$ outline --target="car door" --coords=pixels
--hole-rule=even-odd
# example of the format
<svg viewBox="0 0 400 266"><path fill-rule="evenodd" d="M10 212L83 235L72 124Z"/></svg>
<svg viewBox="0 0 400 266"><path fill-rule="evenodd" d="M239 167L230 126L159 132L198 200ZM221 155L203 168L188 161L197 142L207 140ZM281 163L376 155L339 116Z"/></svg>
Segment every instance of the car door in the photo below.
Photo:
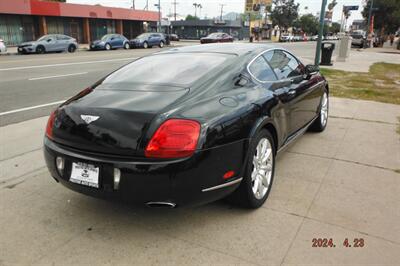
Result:
<svg viewBox="0 0 400 266"><path fill-rule="evenodd" d="M223 32L222 37L223 42L231 42L232 40L231 36L225 33L224 34Z"/></svg>
<svg viewBox="0 0 400 266"><path fill-rule="evenodd" d="M294 133L303 127L315 117L319 102L318 101L320 94L318 89L318 85L315 79L308 79L305 73L305 67L298 59L288 52L280 49L276 49L263 54L269 63L280 81L284 81L286 85L286 94L288 105L288 116L290 120L289 125L289 135Z"/></svg>
<svg viewBox="0 0 400 266"><path fill-rule="evenodd" d="M110 43L113 48L117 48L119 47L118 44L118 37L116 35L112 35L110 38Z"/></svg>
<svg viewBox="0 0 400 266"><path fill-rule="evenodd" d="M68 37L64 35L57 35L56 37L57 43L56 47L57 51L66 51L68 47L69 41L69 37Z"/></svg>
<svg viewBox="0 0 400 266"><path fill-rule="evenodd" d="M49 35L45 41L43 43L47 52L52 52L57 51L57 47L58 43L57 44L56 36L54 35Z"/></svg>
<svg viewBox="0 0 400 266"><path fill-rule="evenodd" d="M157 43L158 41L158 35L156 34L151 34L150 37L149 42L150 40L150 44L151 46L159 44Z"/></svg>
<svg viewBox="0 0 400 266"><path fill-rule="evenodd" d="M116 37L117 47L121 47L119 48L123 47L123 37L120 35L116 35Z"/></svg>
<svg viewBox="0 0 400 266"><path fill-rule="evenodd" d="M275 98L281 103L275 112L279 115L273 118L276 122L281 132L282 140L284 140L288 137L288 133L290 124L290 114L289 110L292 99L288 93L288 83L284 80L279 80L269 64L266 59L264 55L260 55L252 60L248 66L248 71L258 85L257 87L262 89L264 91L260 95L265 94L272 93ZM266 112L267 115L271 115L269 114L270 106L261 106L262 112Z"/></svg>

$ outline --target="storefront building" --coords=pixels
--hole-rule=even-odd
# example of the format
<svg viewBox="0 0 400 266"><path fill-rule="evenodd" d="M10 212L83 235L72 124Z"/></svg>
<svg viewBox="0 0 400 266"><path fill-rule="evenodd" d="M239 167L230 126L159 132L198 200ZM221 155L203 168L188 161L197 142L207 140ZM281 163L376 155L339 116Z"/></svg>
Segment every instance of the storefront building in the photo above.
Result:
<svg viewBox="0 0 400 266"><path fill-rule="evenodd" d="M92 40L99 39L104 35L110 33L117 33L122 34L128 38L133 38L143 32L145 22L146 23L158 21L158 12L99 6L71 4L55 2L35 0L0 0L0 38L4 40L7 45L16 45L22 42L34 40L45 34L64 34L77 39L79 43L88 43Z"/></svg>

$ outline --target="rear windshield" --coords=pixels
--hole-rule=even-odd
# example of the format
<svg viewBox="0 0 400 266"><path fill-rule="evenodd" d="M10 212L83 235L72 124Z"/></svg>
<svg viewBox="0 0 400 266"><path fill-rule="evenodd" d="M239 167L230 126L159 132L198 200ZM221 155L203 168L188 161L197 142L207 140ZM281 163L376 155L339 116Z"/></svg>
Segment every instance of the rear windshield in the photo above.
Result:
<svg viewBox="0 0 400 266"><path fill-rule="evenodd" d="M357 34L352 34L351 37L355 39L359 39L363 38L363 35Z"/></svg>
<svg viewBox="0 0 400 266"><path fill-rule="evenodd" d="M177 85L184 86L189 85L211 71L233 55L210 53L173 53L169 54L161 54L144 57L133 62L118 70L107 77L102 84L129 83L163 84Z"/></svg>

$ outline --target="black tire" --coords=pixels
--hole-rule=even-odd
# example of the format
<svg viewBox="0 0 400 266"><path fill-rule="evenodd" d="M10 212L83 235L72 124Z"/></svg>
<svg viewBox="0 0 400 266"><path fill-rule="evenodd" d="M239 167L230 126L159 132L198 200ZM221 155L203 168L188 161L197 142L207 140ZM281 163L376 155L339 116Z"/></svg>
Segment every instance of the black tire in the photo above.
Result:
<svg viewBox="0 0 400 266"><path fill-rule="evenodd" d="M72 44L70 46L69 44L68 51L70 53L74 53L76 50L76 46Z"/></svg>
<svg viewBox="0 0 400 266"><path fill-rule="evenodd" d="M253 138L250 144L249 151L249 155L246 164L243 179L238 189L225 199L229 202L246 208L253 209L258 208L263 205L268 197L271 190L274 178L275 166L275 158L276 152L275 147L274 140L271 134L268 130L263 129ZM256 153L257 146L261 140L267 138L272 148L272 163L271 176L268 188L265 195L262 198L258 199L253 192L253 183L251 175L254 168L253 163L253 158Z"/></svg>
<svg viewBox="0 0 400 266"><path fill-rule="evenodd" d="M328 90L324 90L324 93L322 97L321 98L321 102L319 108L319 114L315 121L310 125L309 130L315 132L320 132L324 131L326 127L328 122L329 108L329 95L327 91ZM327 103L326 101L327 106L326 113L327 114L323 115L323 107L324 95L326 95ZM323 119L325 119L325 122L323 122Z"/></svg>
<svg viewBox="0 0 400 266"><path fill-rule="evenodd" d="M145 41L143 44L143 48L145 49L149 48L148 43Z"/></svg>
<svg viewBox="0 0 400 266"><path fill-rule="evenodd" d="M124 45L124 49L128 50L129 48L130 50L130 45L127 41Z"/></svg>
<svg viewBox="0 0 400 266"><path fill-rule="evenodd" d="M164 42L162 41L160 41L159 46L161 48L165 47L164 46Z"/></svg>
<svg viewBox="0 0 400 266"><path fill-rule="evenodd" d="M112 48L110 44L108 43L106 43L104 47L106 49L104 50L110 51Z"/></svg>
<svg viewBox="0 0 400 266"><path fill-rule="evenodd" d="M45 47L41 45L39 45L36 49L36 53L39 54L44 54L45 52Z"/></svg>

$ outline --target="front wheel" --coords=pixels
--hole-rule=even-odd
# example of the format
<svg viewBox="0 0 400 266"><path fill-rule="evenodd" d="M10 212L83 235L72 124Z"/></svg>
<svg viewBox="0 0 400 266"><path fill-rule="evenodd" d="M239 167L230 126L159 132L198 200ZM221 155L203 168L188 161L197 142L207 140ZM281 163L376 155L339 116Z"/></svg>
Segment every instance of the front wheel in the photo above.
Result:
<svg viewBox="0 0 400 266"><path fill-rule="evenodd" d="M319 114L317 118L310 127L309 129L312 131L316 132L320 132L324 131L327 125L328 120L329 106L329 97L327 91L325 90L321 99L320 109Z"/></svg>
<svg viewBox="0 0 400 266"><path fill-rule="evenodd" d="M248 208L259 208L265 202L269 195L271 189L274 176L275 162L275 151L274 140L271 134L268 130L261 130L251 142L249 149L249 156L247 161L243 179L238 189L229 196L228 200L235 204Z"/></svg>
<svg viewBox="0 0 400 266"><path fill-rule="evenodd" d="M159 44L159 47L162 48L164 47L164 42L162 40Z"/></svg>
<svg viewBox="0 0 400 266"><path fill-rule="evenodd" d="M107 43L105 46L105 48L107 51L111 50L111 45Z"/></svg>
<svg viewBox="0 0 400 266"><path fill-rule="evenodd" d="M146 42L143 43L143 48L146 49L148 48L148 43Z"/></svg>
<svg viewBox="0 0 400 266"><path fill-rule="evenodd" d="M68 52L73 53L76 51L76 46L74 45L70 45L68 48Z"/></svg>
<svg viewBox="0 0 400 266"><path fill-rule="evenodd" d="M44 47L40 45L40 47L39 45L36 49L36 53L39 54L44 54L45 52L45 48Z"/></svg>
<svg viewBox="0 0 400 266"><path fill-rule="evenodd" d="M129 43L125 43L124 45L124 49L130 49L130 47Z"/></svg>

